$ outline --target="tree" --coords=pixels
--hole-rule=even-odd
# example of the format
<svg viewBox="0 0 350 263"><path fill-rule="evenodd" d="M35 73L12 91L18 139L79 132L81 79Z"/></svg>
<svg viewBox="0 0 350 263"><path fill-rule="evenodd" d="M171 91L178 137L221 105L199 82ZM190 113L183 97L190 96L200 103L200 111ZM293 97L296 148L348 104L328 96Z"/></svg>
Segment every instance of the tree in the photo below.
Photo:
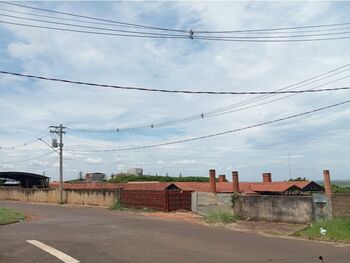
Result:
<svg viewBox="0 0 350 263"><path fill-rule="evenodd" d="M297 177L296 178L292 179L294 178L289 179L289 181L304 181L308 180L304 177L305 178Z"/></svg>

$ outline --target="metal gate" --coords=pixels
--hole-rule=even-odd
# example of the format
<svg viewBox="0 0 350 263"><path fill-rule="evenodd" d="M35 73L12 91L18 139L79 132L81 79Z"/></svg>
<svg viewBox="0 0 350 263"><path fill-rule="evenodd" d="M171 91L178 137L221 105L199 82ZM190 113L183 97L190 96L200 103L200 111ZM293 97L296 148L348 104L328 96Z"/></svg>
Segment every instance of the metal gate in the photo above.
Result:
<svg viewBox="0 0 350 263"><path fill-rule="evenodd" d="M191 192L188 191L176 190L128 190L121 189L120 196L121 204L127 207L140 208L150 208L156 210L163 211L167 212L182 209L191 211Z"/></svg>

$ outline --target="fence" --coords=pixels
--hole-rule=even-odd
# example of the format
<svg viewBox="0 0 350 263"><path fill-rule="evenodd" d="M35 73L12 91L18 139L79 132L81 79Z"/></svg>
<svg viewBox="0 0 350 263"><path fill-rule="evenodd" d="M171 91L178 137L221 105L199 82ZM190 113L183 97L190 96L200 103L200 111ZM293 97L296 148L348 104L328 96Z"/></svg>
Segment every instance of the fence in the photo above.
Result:
<svg viewBox="0 0 350 263"><path fill-rule="evenodd" d="M104 206L106 207L111 206L114 204L117 197L117 191L115 190L102 189L92 190L63 190L63 202L68 204L87 205ZM0 200L12 200L34 202L59 203L60 199L60 194L59 190L55 189L0 189Z"/></svg>
<svg viewBox="0 0 350 263"><path fill-rule="evenodd" d="M350 217L350 193L335 193L337 194L333 194L331 198L333 214L334 217Z"/></svg>
<svg viewBox="0 0 350 263"><path fill-rule="evenodd" d="M213 193L201 192L193 192L192 195L192 201L191 205L192 207L191 209L192 211L201 215L207 215L210 211L217 210L228 212L232 214L234 213L232 206L232 194L224 193L217 194Z"/></svg>
<svg viewBox="0 0 350 263"><path fill-rule="evenodd" d="M256 196L237 196L233 198L233 210L237 216L244 219L257 220L271 221L293 223L311 223L314 219L314 211L313 198L310 196L289 196L261 195Z"/></svg>
<svg viewBox="0 0 350 263"><path fill-rule="evenodd" d="M139 208L150 208L156 210L164 211L168 212L180 209L191 210L191 192L175 190L121 190L120 195L120 200L123 205L128 207Z"/></svg>

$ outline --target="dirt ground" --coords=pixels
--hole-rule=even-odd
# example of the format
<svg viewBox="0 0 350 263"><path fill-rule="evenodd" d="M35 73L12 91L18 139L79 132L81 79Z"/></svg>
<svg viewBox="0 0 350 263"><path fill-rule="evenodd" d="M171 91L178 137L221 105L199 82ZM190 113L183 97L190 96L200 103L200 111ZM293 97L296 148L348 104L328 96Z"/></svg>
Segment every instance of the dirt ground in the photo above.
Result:
<svg viewBox="0 0 350 263"><path fill-rule="evenodd" d="M178 220L201 224L203 224L212 227L222 227L226 229L243 232L247 232L256 233L267 236L280 236L284 237L291 236L295 232L308 226L307 225L301 224L294 224L273 222L259 221L238 221L234 223L226 224L216 223L218 224L209 224L204 221L202 216L190 212L184 211L178 212L163 213L165 212L146 212L141 214L145 216L158 217L171 220Z"/></svg>

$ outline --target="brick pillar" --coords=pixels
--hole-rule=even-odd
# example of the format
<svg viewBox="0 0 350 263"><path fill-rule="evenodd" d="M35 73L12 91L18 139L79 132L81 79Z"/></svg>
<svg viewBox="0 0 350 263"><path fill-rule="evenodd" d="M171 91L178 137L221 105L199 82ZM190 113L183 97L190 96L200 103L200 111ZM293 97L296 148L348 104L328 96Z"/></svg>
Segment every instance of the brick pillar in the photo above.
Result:
<svg viewBox="0 0 350 263"><path fill-rule="evenodd" d="M239 193L239 184L238 171L232 171L232 175L233 191L235 193Z"/></svg>
<svg viewBox="0 0 350 263"><path fill-rule="evenodd" d="M216 184L215 173L215 169L211 169L209 170L210 184L210 191L214 193L216 193Z"/></svg>
<svg viewBox="0 0 350 263"><path fill-rule="evenodd" d="M324 179L324 184L325 192L328 197L331 197L332 195L331 186L330 175L329 170L325 170L323 171Z"/></svg>
<svg viewBox="0 0 350 263"><path fill-rule="evenodd" d="M219 175L218 182L226 182L226 177L224 173L223 175Z"/></svg>
<svg viewBox="0 0 350 263"><path fill-rule="evenodd" d="M272 178L271 173L264 173L262 174L263 178L263 182L265 183L270 182L272 182Z"/></svg>

